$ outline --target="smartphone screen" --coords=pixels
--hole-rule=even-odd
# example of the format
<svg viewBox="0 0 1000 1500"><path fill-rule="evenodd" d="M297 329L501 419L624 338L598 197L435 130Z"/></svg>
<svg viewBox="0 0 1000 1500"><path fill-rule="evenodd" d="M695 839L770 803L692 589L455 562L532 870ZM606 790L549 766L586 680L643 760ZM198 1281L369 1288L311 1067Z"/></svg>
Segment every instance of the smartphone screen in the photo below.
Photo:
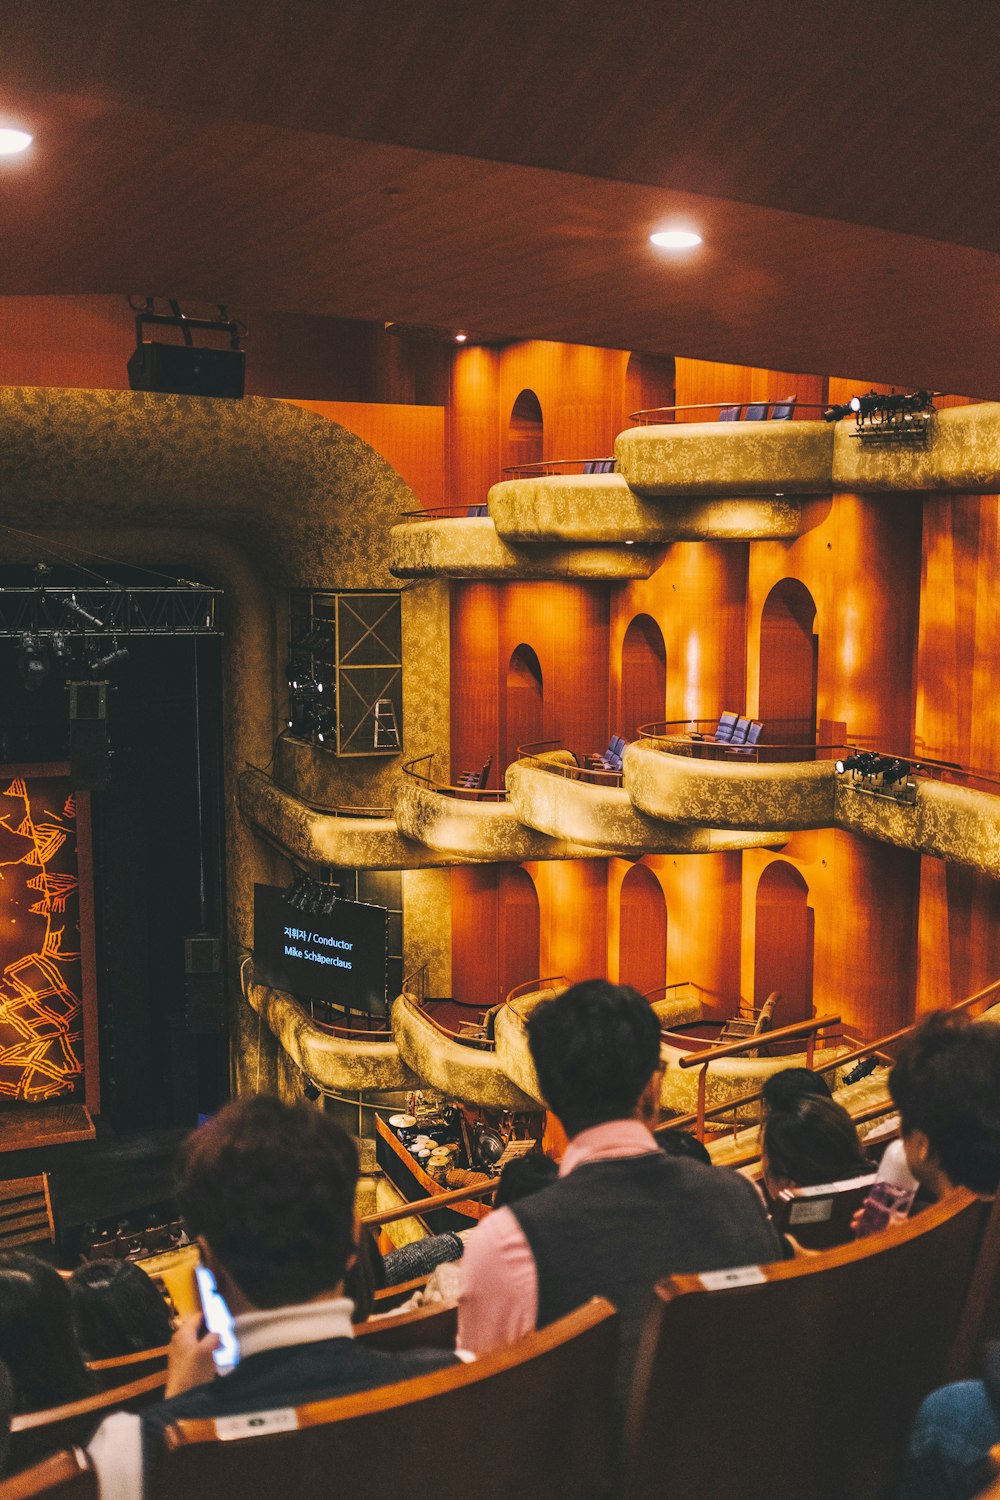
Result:
<svg viewBox="0 0 1000 1500"><path fill-rule="evenodd" d="M239 1361L239 1348L234 1329L234 1323L227 1305L217 1288L214 1277L208 1268L199 1264L195 1271L200 1301L206 1328L219 1336L221 1342L213 1357L219 1374L229 1373Z"/></svg>

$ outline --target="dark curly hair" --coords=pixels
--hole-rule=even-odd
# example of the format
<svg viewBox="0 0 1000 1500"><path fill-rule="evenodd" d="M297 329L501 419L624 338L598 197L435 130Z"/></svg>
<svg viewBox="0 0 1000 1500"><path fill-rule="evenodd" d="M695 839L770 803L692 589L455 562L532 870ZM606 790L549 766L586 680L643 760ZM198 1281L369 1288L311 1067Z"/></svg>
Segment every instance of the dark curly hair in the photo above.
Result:
<svg viewBox="0 0 1000 1500"><path fill-rule="evenodd" d="M1000 1185L1000 1025L988 1022L971 1023L963 1013L932 1012L902 1045L889 1079L890 1094L900 1114L902 1134L923 1131L942 1171L951 1183L984 1195L993 1195Z"/></svg>
<svg viewBox="0 0 1000 1500"><path fill-rule="evenodd" d="M309 1301L340 1285L354 1248L354 1203L358 1172L357 1150L348 1136L326 1114L307 1103L287 1104L272 1096L261 1095L232 1102L185 1140L180 1159L178 1200L191 1236L203 1238L248 1300L261 1309Z"/></svg>
<svg viewBox="0 0 1000 1500"><path fill-rule="evenodd" d="M574 985L561 994L537 1006L528 1020L529 1045L544 1098L571 1137L596 1124L630 1117L645 1087L660 1064L660 1032L657 1018L646 999L630 986L616 986L605 980L595 979Z"/></svg>
<svg viewBox="0 0 1000 1500"><path fill-rule="evenodd" d="M100 1260L85 1264L74 1271L68 1282L78 1340L89 1361L112 1358L148 1349L157 1349L169 1343L172 1335L171 1317L164 1298L152 1280L139 1266L123 1260Z"/></svg>

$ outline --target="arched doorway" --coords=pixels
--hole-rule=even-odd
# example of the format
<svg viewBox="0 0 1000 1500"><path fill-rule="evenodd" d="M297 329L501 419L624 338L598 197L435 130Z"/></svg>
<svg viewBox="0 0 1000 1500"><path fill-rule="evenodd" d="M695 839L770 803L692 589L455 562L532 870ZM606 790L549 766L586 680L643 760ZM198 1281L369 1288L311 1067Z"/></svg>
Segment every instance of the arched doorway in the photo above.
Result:
<svg viewBox="0 0 1000 1500"><path fill-rule="evenodd" d="M647 614L639 614L630 622L623 641L621 663L620 723L611 730L631 740L640 724L663 720L665 712L666 682L666 651L662 633L656 621Z"/></svg>
<svg viewBox="0 0 1000 1500"><path fill-rule="evenodd" d="M519 393L513 405L508 426L505 461L506 467L540 463L543 456L543 416L541 406L537 396L531 389L526 388Z"/></svg>
<svg viewBox="0 0 1000 1500"><path fill-rule="evenodd" d="M773 1024L780 1026L811 1018L813 1011L814 914L808 903L808 887L803 877L790 863L778 860L768 865L758 883L756 901L754 978L754 1005L759 1008L773 990L781 994Z"/></svg>
<svg viewBox="0 0 1000 1500"><path fill-rule="evenodd" d="M662 889L651 869L636 863L625 875L619 894L619 982L630 985L644 993L664 985L666 972L667 911Z"/></svg>
<svg viewBox="0 0 1000 1500"><path fill-rule="evenodd" d="M629 414L634 411L662 407L672 407L675 401L675 362L673 357L633 352L628 359L625 375L625 413ZM672 412L663 419L669 421L674 420Z"/></svg>
<svg viewBox="0 0 1000 1500"><path fill-rule="evenodd" d="M499 884L498 964L498 1001L502 1001L512 989L539 977L540 929L539 903L533 880L522 867L502 869Z"/></svg>
<svg viewBox="0 0 1000 1500"><path fill-rule="evenodd" d="M796 579L788 578L775 585L767 596L761 616L758 718L764 722L763 740L773 743L805 744L814 742L816 721L818 638L814 633L816 606L807 588Z"/></svg>
<svg viewBox="0 0 1000 1500"><path fill-rule="evenodd" d="M512 653L508 667L506 687L506 730L503 765L500 769L499 783L502 787L502 772L516 757L518 746L543 739L543 683L541 667L536 653L529 645L522 643Z"/></svg>

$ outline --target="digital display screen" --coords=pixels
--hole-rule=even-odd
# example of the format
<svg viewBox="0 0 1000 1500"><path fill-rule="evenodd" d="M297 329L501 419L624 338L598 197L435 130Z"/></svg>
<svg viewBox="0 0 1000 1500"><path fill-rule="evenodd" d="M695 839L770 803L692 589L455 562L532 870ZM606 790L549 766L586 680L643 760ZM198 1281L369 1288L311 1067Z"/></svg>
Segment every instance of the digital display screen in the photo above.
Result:
<svg viewBox="0 0 1000 1500"><path fill-rule="evenodd" d="M338 899L329 914L307 913L289 906L282 888L255 884L254 921L254 978L259 983L304 998L379 1015L386 1015L387 910L382 907Z"/></svg>

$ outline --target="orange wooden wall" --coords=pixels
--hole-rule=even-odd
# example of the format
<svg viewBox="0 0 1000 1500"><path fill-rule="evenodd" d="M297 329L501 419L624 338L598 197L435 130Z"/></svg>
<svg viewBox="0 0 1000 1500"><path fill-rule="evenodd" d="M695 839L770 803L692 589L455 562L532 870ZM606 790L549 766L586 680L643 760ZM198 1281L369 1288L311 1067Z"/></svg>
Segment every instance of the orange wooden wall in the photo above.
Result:
<svg viewBox="0 0 1000 1500"><path fill-rule="evenodd" d="M433 507L445 504L444 473L444 454L445 415L443 407L295 400L294 404L319 414L343 426L364 440L393 466L413 491L418 505Z"/></svg>

